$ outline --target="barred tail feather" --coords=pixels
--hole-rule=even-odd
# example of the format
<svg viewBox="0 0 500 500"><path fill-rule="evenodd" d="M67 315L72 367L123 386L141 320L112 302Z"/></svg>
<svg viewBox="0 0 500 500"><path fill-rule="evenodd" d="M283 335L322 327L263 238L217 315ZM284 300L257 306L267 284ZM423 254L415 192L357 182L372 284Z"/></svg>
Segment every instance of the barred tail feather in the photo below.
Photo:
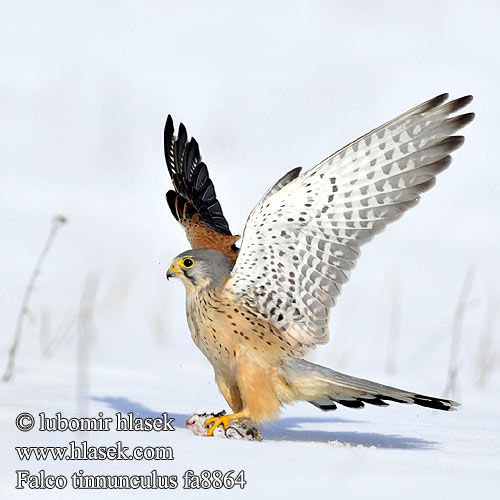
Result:
<svg viewBox="0 0 500 500"><path fill-rule="evenodd" d="M367 404L379 406L388 406L390 401L405 404L415 404L425 407L446 411L456 410L460 403L445 399L427 396L384 385L364 379L353 377L301 359L287 359L283 365L283 375L286 381L292 388L298 400L305 400L324 411L336 410L338 404L346 407L360 409Z"/></svg>

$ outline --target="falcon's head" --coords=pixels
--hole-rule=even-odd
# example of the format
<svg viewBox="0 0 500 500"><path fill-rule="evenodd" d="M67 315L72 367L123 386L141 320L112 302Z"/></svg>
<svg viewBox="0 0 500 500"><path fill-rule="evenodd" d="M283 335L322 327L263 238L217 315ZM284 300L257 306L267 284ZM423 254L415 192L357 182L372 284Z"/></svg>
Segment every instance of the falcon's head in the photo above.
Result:
<svg viewBox="0 0 500 500"><path fill-rule="evenodd" d="M230 260L224 255L217 250L207 249L191 249L178 255L173 259L172 264L166 274L167 279L174 277L179 277L188 291L193 291L201 289L209 289L217 287L223 284L229 276L233 266Z"/></svg>

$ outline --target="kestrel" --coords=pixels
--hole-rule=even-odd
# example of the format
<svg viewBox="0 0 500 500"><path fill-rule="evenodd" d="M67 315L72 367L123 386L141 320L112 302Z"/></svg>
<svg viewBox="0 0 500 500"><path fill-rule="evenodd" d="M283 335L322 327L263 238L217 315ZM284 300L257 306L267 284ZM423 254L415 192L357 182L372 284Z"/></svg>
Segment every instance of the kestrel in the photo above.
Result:
<svg viewBox="0 0 500 500"><path fill-rule="evenodd" d="M213 366L217 385L234 413L206 420L209 435L221 424L227 427L232 420L247 418L257 423L275 419L283 405L304 399L322 410L335 410L338 404L359 409L366 404L388 406L388 402L409 403L440 410L455 410L458 402L426 396L343 374L305 360L303 356L317 345L328 343L330 310L360 255L360 247L419 201L420 195L435 185L436 176L451 164L451 152L463 145L464 137L452 135L474 119L473 112L450 117L472 101L471 95L447 102L448 94L443 94L421 104L354 141L302 174L300 167L289 171L267 191L248 217L239 249L234 243L241 237L232 235L195 139L188 140L186 129L181 123L176 137L172 119L169 115L163 132L166 162L175 190L167 193L166 198L173 215L183 225L192 248L174 258L166 277L179 277L185 286L187 320L193 340Z"/></svg>

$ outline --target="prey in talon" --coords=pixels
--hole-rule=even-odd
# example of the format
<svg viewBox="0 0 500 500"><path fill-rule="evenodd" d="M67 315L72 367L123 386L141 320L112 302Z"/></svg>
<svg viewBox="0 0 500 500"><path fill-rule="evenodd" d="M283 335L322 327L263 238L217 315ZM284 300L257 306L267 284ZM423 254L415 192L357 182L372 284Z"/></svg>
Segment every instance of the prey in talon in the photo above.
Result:
<svg viewBox="0 0 500 500"><path fill-rule="evenodd" d="M216 435L247 421L257 424L276 419L284 405L303 400L324 411L335 410L339 405L358 409L366 405L387 406L391 402L411 404L447 411L456 409L458 402L392 387L341 373L305 360L305 355L317 346L328 342L330 314L343 285L347 282L360 254L360 247L418 203L422 194L434 186L437 175L450 166L452 153L463 144L465 138L455 133L473 120L475 114L461 112L473 100L470 95L451 101L445 93L421 104L359 138L303 173L299 167L291 170L270 187L249 215L242 237L232 234L195 139L189 139L184 125L180 124L176 136L172 117L168 117L164 131L165 158L174 189L165 195L172 214L184 228L192 248L174 257L166 278L178 278L185 287L187 320L193 341L213 366L216 383L233 413L214 415L204 419L203 434Z"/></svg>
<svg viewBox="0 0 500 500"><path fill-rule="evenodd" d="M262 436L259 428L248 420L241 420L235 421L226 427L222 425L215 426L210 422L225 415L225 410L216 414L212 413L194 414L186 420L186 426L196 435L220 437L231 439L248 440L261 440ZM211 430L210 435L207 431Z"/></svg>

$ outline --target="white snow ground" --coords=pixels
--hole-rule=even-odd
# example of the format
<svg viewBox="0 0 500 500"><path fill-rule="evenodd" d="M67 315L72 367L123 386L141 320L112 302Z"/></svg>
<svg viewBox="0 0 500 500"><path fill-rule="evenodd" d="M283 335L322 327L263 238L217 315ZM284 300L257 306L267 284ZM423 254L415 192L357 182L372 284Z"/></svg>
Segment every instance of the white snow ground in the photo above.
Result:
<svg viewBox="0 0 500 500"><path fill-rule="evenodd" d="M0 248L0 371L5 364L23 291L47 234L52 215L62 213L70 220L59 232L39 276L23 331L13 382L0 384L0 499L151 497L339 498L446 498L496 497L500 483L500 354L498 305L500 265L498 136L498 1L484 1L480 8L469 2L266 2L235 6L233 2L108 2L28 1L10 2L0 20L0 148L1 154L0 217L3 233ZM309 358L340 371L432 395L441 395L446 384L453 318L467 268L475 273L464 315L455 398L463 404L456 413L440 413L408 405L324 413L305 403L284 409L282 419L266 428L261 444L194 437L182 424L188 414L225 408L216 390L210 367L192 343L185 324L182 285L164 280L171 257L188 247L183 235L169 214L163 198L168 183L162 156L162 125L168 112L197 138L233 232L241 232L247 214L270 184L295 165L311 166L352 139L410 107L445 90L455 97L472 92L477 119L465 131L466 143L419 206L367 246L332 316L332 341ZM244 489L152 491L14 490L17 469L68 475L82 468L87 474L146 474L152 470L180 476L187 470L246 470ZM15 418L21 412L54 414L59 410L66 417L133 412L142 417L159 415L165 411L175 418L175 433L46 433L34 430L24 433L15 428ZM20 462L14 446L62 446L73 440L112 446L120 438L126 446L173 446L174 461ZM78 317L83 289L89 281L98 283L87 363L78 363ZM400 322L390 322L394 297L401 299ZM490 363L489 378L481 388L476 380L484 363ZM387 358L392 351L396 371L386 371Z"/></svg>
<svg viewBox="0 0 500 500"><path fill-rule="evenodd" d="M121 347L113 360L100 341L91 366L90 402L85 416L96 416L100 410L107 416L132 412L141 417L158 416L165 411L175 418L175 432L46 433L34 430L24 433L14 427L15 416L22 412L54 414L59 410L66 417L77 416L73 395L75 375L74 358L69 349L48 360L40 360L36 348L31 354L25 346L15 382L2 388L4 400L0 422L2 433L0 490L3 498L112 498L116 497L147 498L163 495L175 498L205 497L210 498L287 498L307 495L314 499L335 495L344 498L422 498L470 498L476 495L490 496L500 485L499 467L500 455L500 414L495 396L498 392L498 380L488 391L477 393L470 387L459 411L451 413L435 412L412 406L392 405L388 408L369 408L357 411L346 409L326 414L305 403L286 409L278 422L265 428L263 442L230 441L222 439L196 437L182 425L190 412L224 408L223 402L217 395L209 367L193 353L161 348L149 338L137 348ZM157 490L116 491L48 490L42 491L14 490L15 470L23 469L36 473L42 469L51 474L69 476L80 469L94 475L147 474L155 468L160 474L182 476L186 470L244 470L247 484L244 490L168 490L162 494ZM95 446L112 445L121 440L125 446L172 446L175 460L171 461L91 462L19 461L14 446L64 446L73 441L86 441ZM425 376L417 369L396 377L403 387L415 388L439 394L438 376ZM364 373L378 380L388 380L380 370L365 369Z"/></svg>

